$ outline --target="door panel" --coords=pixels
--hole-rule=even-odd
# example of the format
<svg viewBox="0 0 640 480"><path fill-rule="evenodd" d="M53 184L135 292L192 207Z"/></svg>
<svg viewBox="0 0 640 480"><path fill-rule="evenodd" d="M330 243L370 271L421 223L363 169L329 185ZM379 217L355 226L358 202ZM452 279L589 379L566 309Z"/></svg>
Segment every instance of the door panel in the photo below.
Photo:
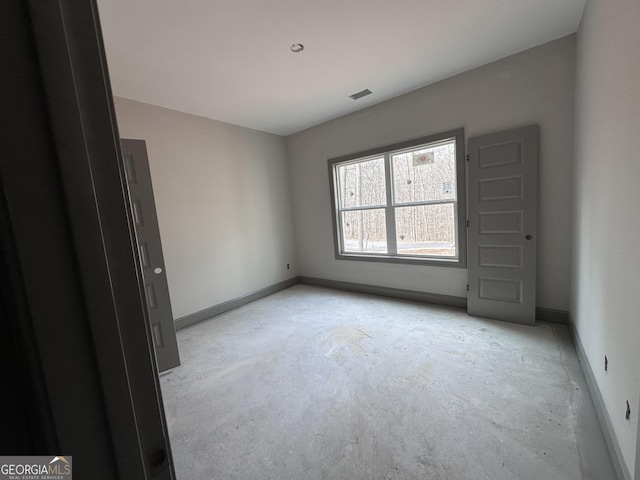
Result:
<svg viewBox="0 0 640 480"><path fill-rule="evenodd" d="M471 138L468 143L469 162L468 167L468 271L469 279L468 314L525 324L535 324L537 192L538 126L530 126L523 128Z"/></svg>
<svg viewBox="0 0 640 480"><path fill-rule="evenodd" d="M171 306L156 212L145 142L141 140L121 139L126 176L130 194L131 203L143 274L146 299L151 321L151 330L159 372L164 371L179 365L180 361Z"/></svg>
<svg viewBox="0 0 640 480"><path fill-rule="evenodd" d="M522 176L511 176L513 177L495 178L479 180L479 201L483 202L501 200L518 199L522 199L522 185L523 181Z"/></svg>
<svg viewBox="0 0 640 480"><path fill-rule="evenodd" d="M483 235L496 234L522 234L522 221L523 211L507 211L505 212L478 212L478 222L479 234Z"/></svg>
<svg viewBox="0 0 640 480"><path fill-rule="evenodd" d="M478 264L482 267L522 268L523 246L495 245L481 245L479 248L479 260Z"/></svg>

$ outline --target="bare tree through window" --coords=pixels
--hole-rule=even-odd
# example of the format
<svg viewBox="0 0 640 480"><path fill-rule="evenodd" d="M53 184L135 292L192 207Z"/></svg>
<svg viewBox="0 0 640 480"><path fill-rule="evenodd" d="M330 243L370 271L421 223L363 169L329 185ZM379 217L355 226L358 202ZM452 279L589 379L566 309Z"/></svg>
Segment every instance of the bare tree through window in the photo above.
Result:
<svg viewBox="0 0 640 480"><path fill-rule="evenodd" d="M333 164L337 220L342 252L349 254L366 254L457 259L458 253L458 207L456 138L449 138L429 143L363 158L357 158Z"/></svg>

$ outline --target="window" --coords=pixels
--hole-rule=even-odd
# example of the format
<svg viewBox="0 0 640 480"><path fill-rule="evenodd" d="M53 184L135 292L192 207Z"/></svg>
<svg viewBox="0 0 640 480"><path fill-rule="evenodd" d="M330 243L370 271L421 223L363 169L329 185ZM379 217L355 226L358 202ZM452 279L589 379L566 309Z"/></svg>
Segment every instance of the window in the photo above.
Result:
<svg viewBox="0 0 640 480"><path fill-rule="evenodd" d="M340 259L465 266L465 237L463 128L371 151L329 160L330 177L332 181L332 200L336 257Z"/></svg>

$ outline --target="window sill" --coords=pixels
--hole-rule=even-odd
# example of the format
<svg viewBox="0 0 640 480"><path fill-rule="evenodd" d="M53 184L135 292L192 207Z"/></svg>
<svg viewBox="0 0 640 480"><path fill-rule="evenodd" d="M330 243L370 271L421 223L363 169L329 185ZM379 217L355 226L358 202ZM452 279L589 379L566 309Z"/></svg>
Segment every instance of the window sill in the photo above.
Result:
<svg viewBox="0 0 640 480"><path fill-rule="evenodd" d="M371 262L402 264L428 266L462 268L466 268L466 264L457 258L444 258L424 257L400 256L395 256L380 254L350 254L338 253L335 258L338 260L345 260Z"/></svg>

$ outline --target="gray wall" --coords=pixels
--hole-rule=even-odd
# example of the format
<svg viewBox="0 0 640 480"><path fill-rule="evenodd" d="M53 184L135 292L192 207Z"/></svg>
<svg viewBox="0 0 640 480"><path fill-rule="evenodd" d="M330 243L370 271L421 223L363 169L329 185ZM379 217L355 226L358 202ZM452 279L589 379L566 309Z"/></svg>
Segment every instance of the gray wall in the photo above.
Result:
<svg viewBox="0 0 640 480"><path fill-rule="evenodd" d="M588 0L578 33L577 56L574 210L572 321L593 371L629 471L634 472L640 401L640 323L637 304L640 269L640 186L640 2L636 0ZM624 420L627 399L631 405L632 421ZM605 374L603 366L605 354L609 361L609 371ZM636 471L636 478L640 478L640 471Z"/></svg>
<svg viewBox="0 0 640 480"><path fill-rule="evenodd" d="M461 74L383 103L287 137L294 206L294 214L300 275L464 297L467 280L467 269L401 265L335 260L332 231L327 159L463 126L467 137L537 123L541 130L539 185L538 267L537 302L539 307L568 310L570 295L571 188L572 181L575 36L572 35Z"/></svg>
<svg viewBox="0 0 640 480"><path fill-rule="evenodd" d="M284 139L278 136L116 97L117 118L121 137L146 140L174 318L180 318L296 276L295 248L289 176ZM292 269L285 269L288 262Z"/></svg>

